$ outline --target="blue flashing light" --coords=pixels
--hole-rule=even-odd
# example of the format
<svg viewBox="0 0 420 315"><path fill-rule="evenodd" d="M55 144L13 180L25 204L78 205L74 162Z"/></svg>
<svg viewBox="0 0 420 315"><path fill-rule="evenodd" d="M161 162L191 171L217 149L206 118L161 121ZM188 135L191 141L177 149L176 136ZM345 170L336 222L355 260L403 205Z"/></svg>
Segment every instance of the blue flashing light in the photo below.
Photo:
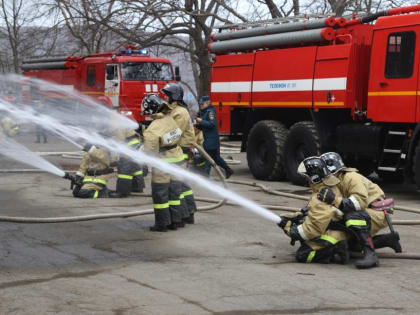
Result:
<svg viewBox="0 0 420 315"><path fill-rule="evenodd" d="M143 56L149 56L149 51L148 49L144 49L136 50L127 49L125 50L121 50L120 53L122 55L128 55L137 54Z"/></svg>

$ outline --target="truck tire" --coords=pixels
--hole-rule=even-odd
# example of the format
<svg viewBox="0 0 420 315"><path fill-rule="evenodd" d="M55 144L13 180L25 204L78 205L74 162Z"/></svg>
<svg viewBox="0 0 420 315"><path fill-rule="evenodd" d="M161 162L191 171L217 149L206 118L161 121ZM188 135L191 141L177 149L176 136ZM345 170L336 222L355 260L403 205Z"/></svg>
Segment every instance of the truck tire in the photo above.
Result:
<svg viewBox="0 0 420 315"><path fill-rule="evenodd" d="M307 121L302 121L294 124L290 129L285 145L285 168L288 178L293 184L302 186L307 185L306 179L297 173L297 169L301 161L305 158L311 156L320 155L321 151L321 146L319 137L317 131L313 122Z"/></svg>
<svg viewBox="0 0 420 315"><path fill-rule="evenodd" d="M267 120L263 120L255 124L251 129L248 136L247 145L247 157L249 169L255 178L263 180L269 180L271 181L285 179L284 162L284 146L288 131L286 127L281 123L277 121Z"/></svg>
<svg viewBox="0 0 420 315"><path fill-rule="evenodd" d="M415 151L413 159L413 167L414 179L418 190L419 188L420 190L420 141L418 141Z"/></svg>

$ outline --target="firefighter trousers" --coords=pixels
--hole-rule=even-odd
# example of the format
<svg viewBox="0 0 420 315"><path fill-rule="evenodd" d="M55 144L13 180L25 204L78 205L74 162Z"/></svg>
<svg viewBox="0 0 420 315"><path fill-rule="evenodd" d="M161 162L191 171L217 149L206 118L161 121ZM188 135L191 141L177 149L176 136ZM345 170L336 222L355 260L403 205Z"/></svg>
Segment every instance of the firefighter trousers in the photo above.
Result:
<svg viewBox="0 0 420 315"><path fill-rule="evenodd" d="M165 173L158 169L152 168L152 195L155 218L155 226L160 227L165 227L173 223L182 223L182 216L184 212L183 205L180 200L181 190L182 187L179 182L169 174Z"/></svg>
<svg viewBox="0 0 420 315"><path fill-rule="evenodd" d="M121 157L118 163L117 169L118 175L116 187L116 191L120 193L124 197L128 196L132 191L139 192L143 192L145 184L144 185L143 171L142 167L133 161L125 157Z"/></svg>
<svg viewBox="0 0 420 315"><path fill-rule="evenodd" d="M336 245L340 242L346 240L347 235L344 231L328 230L327 229L326 233L317 238L313 240L307 241L301 245L301 247L297 251L295 256L297 261L303 263L329 263L335 253L334 250Z"/></svg>
<svg viewBox="0 0 420 315"><path fill-rule="evenodd" d="M100 190L92 189L84 189L80 186L76 186L73 190L73 196L79 198L94 198L92 199L101 198L108 198L108 190L106 187Z"/></svg>
<svg viewBox="0 0 420 315"><path fill-rule="evenodd" d="M197 210L196 204L192 188L186 183L182 181L182 186L180 198L188 210L189 215L193 215ZM189 168L187 162L184 162L181 166L185 168Z"/></svg>

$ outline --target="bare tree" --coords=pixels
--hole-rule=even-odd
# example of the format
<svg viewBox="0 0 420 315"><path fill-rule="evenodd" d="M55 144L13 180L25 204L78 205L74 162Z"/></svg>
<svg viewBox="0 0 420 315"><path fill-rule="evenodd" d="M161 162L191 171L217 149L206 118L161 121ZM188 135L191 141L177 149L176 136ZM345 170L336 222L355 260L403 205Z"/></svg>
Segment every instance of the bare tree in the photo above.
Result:
<svg viewBox="0 0 420 315"><path fill-rule="evenodd" d="M23 41L23 37L24 27L30 25L33 21L35 17L30 6L25 0L0 0L0 18L3 22L5 26L4 28L0 30L4 38L7 38L8 44L10 45L10 49L12 62L12 69L15 73L19 72L20 54Z"/></svg>

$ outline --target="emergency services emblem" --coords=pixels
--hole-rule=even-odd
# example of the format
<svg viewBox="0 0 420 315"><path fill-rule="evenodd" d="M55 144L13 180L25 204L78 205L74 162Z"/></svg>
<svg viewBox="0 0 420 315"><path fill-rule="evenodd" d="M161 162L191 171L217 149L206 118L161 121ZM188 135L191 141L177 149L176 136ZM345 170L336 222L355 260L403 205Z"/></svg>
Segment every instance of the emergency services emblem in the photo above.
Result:
<svg viewBox="0 0 420 315"><path fill-rule="evenodd" d="M215 116L214 118L214 113L212 112L209 113L209 118L210 120L214 120Z"/></svg>

